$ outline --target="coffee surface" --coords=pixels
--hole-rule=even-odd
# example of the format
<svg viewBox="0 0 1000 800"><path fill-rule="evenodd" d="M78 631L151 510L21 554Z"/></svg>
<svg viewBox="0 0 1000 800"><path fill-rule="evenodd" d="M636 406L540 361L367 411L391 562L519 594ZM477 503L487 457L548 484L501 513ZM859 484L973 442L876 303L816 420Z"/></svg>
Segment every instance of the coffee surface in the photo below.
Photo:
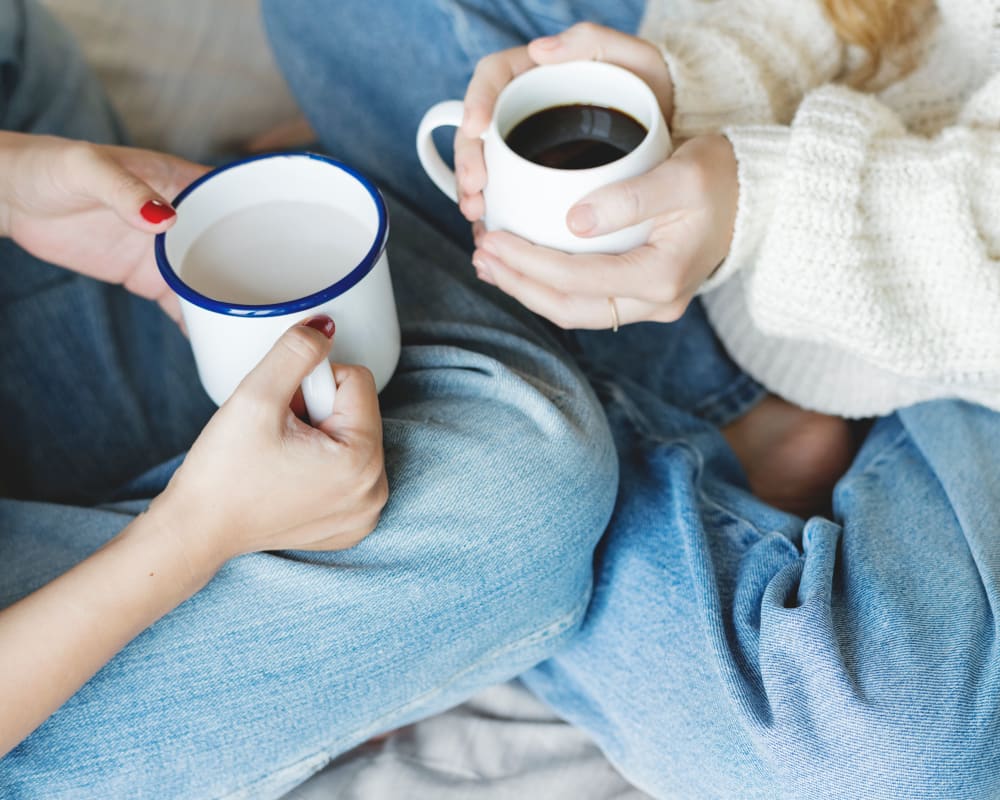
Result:
<svg viewBox="0 0 1000 800"><path fill-rule="evenodd" d="M533 114L516 125L506 137L506 143L515 153L537 164L558 169L576 170L596 167L616 161L634 150L647 135L646 127L626 113L607 107L582 104L548 107Z"/></svg>
<svg viewBox="0 0 1000 800"><path fill-rule="evenodd" d="M274 202L250 207L226 216L208 228L194 241L181 265L180 276L189 285L205 296L224 302L253 305L279 303L307 296L329 286L348 274L365 257L374 237L362 222L341 209L317 203L299 202Z"/></svg>

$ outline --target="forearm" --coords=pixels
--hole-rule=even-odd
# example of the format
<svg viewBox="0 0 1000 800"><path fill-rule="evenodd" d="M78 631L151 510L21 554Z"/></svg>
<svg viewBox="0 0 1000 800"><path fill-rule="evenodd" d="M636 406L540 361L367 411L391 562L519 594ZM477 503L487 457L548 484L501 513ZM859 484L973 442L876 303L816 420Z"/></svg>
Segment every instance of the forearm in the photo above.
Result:
<svg viewBox="0 0 1000 800"><path fill-rule="evenodd" d="M769 336L821 345L845 352L880 370L929 385L995 385L1000 369L1000 294L997 289L1000 240L1000 131L956 124L932 140L909 134L896 116L876 99L831 86L809 96L791 127L733 129L728 132L740 164L740 206L730 257L706 288L710 290L739 270L753 274L742 282L748 309L757 327ZM828 125L831 118L844 120L838 127Z"/></svg>
<svg viewBox="0 0 1000 800"><path fill-rule="evenodd" d="M662 46L674 85L674 111L671 127L676 138L683 139L702 134L717 132L726 124L788 123L807 91L835 79L844 67L845 51L817 0L769 0L765 3L745 0L717 4L694 20L677 24L666 14L650 14L642 34Z"/></svg>
<svg viewBox="0 0 1000 800"><path fill-rule="evenodd" d="M200 590L213 576L223 561L208 550L196 551L174 537L165 509L154 504L149 511L136 519L111 542L59 578L0 613L0 649L5 654L0 666L0 707L4 710L0 731L0 755L7 753L67 700L119 650L151 624Z"/></svg>

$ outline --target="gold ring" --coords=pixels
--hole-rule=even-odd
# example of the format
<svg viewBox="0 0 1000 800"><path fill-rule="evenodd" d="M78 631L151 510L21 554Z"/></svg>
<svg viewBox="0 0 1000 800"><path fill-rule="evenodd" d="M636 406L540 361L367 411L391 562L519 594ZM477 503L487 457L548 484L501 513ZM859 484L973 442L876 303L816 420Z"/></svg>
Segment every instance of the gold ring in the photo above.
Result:
<svg viewBox="0 0 1000 800"><path fill-rule="evenodd" d="M610 308L612 322L611 329L613 333L617 333L620 326L620 321L617 306L614 297L609 296L608 301Z"/></svg>

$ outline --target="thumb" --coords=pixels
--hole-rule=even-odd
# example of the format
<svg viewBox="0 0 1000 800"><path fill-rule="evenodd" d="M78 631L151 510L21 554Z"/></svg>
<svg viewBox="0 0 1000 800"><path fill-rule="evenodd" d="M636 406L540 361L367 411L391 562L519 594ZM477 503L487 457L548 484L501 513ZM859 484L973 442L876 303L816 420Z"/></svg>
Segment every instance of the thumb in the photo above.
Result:
<svg viewBox="0 0 1000 800"><path fill-rule="evenodd" d="M682 203L673 174L676 169L669 159L652 170L640 176L604 186L586 196L569 210L566 219L568 228L577 236L593 236L605 234L644 222L658 215L679 207Z"/></svg>
<svg viewBox="0 0 1000 800"><path fill-rule="evenodd" d="M552 64L575 60L594 60L613 64L629 70L645 81L657 97L666 120L670 120L672 115L673 85L662 51L650 42L614 29L588 22L576 24L559 34L533 40L528 47L529 56L538 64Z"/></svg>
<svg viewBox="0 0 1000 800"><path fill-rule="evenodd" d="M82 191L112 209L125 223L139 230L155 233L165 230L175 217L176 212L169 202L142 180L122 165L106 150L98 146L90 146L83 150L78 162L74 167L74 176Z"/></svg>
<svg viewBox="0 0 1000 800"><path fill-rule="evenodd" d="M302 382L329 353L335 328L333 320L325 316L317 316L292 327L281 336L260 362L244 379L233 394L255 400L267 408L281 414L287 412L291 399Z"/></svg>

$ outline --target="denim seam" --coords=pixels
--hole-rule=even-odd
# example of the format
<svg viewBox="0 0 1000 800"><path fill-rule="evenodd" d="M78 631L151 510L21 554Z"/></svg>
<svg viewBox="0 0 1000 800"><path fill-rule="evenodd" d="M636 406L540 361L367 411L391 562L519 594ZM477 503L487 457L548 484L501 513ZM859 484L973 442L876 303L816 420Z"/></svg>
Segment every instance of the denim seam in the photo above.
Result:
<svg viewBox="0 0 1000 800"><path fill-rule="evenodd" d="M692 410L695 415L710 422L718 427L722 427L744 414L766 394L766 389L748 375L742 374L724 388L707 397Z"/></svg>
<svg viewBox="0 0 1000 800"><path fill-rule="evenodd" d="M861 471L861 475L869 475L877 468L888 459L891 454L897 450L901 449L909 438L908 432L903 428L898 435L891 440L872 456L871 456Z"/></svg>
<svg viewBox="0 0 1000 800"><path fill-rule="evenodd" d="M448 688L483 665L496 660L511 652L523 649L555 637L572 627L586 611L590 601L589 592L586 597L556 621L529 635L493 651L457 673L445 682L429 690L423 694L384 714L371 724L350 735L343 736L336 740L332 746L314 752L241 788L217 796L217 800L235 800L239 798L252 797L253 788L283 772L294 773L297 766L314 761L321 755L331 761L336 757L331 752L339 742L356 740L360 744L382 729L386 722L411 710L441 694Z"/></svg>

